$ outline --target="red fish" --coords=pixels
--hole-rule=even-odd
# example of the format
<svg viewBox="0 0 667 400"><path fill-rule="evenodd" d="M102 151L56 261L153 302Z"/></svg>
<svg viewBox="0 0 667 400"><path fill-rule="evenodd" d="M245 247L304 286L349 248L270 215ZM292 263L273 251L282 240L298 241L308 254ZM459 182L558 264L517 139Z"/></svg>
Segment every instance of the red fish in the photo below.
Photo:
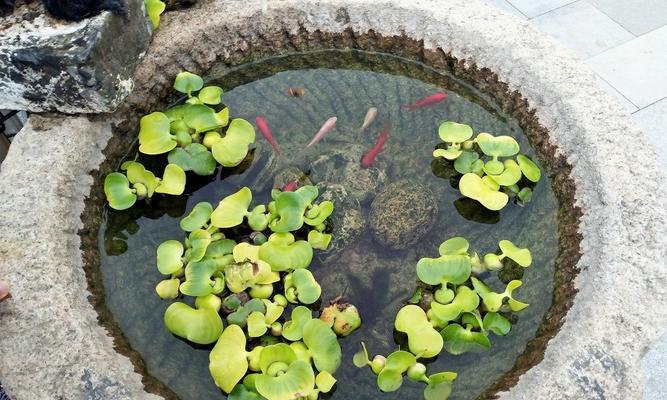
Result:
<svg viewBox="0 0 667 400"><path fill-rule="evenodd" d="M290 181L292 182L289 182L282 187L282 192L292 192L296 189L297 185L298 184L294 181Z"/></svg>
<svg viewBox="0 0 667 400"><path fill-rule="evenodd" d="M361 160L361 165L363 168L367 168L374 164L375 158L381 151L384 145L387 140L390 126L389 124L385 124L382 131L379 136L375 144L368 152L364 154Z"/></svg>
<svg viewBox="0 0 667 400"><path fill-rule="evenodd" d="M265 119L260 116L256 116L256 124L261 133L272 146L278 154L281 154L276 141L273 136L271 132Z"/></svg>
<svg viewBox="0 0 667 400"><path fill-rule="evenodd" d="M440 92L418 100L413 104L404 106L409 111L413 111L419 108L421 108L441 102L445 100L448 96L446 93Z"/></svg>

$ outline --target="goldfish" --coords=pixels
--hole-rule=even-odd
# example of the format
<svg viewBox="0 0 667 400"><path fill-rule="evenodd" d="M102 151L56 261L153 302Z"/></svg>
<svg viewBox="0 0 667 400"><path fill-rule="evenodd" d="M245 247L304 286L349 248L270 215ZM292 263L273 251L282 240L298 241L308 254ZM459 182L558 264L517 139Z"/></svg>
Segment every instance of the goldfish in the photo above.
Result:
<svg viewBox="0 0 667 400"><path fill-rule="evenodd" d="M377 115L377 108L373 107L370 107L367 112L364 119L363 123L359 131L359 132L363 132L374 120Z"/></svg>
<svg viewBox="0 0 667 400"><path fill-rule="evenodd" d="M425 107L431 105L444 101L448 96L446 93L441 92L419 99L415 103L410 105L406 105L405 108L409 111L413 111L419 108Z"/></svg>
<svg viewBox="0 0 667 400"><path fill-rule="evenodd" d="M256 116L256 123L258 128L262 134L266 139L272 146L278 154L281 154L276 141L273 136L271 132L265 119L260 116Z"/></svg>
<svg viewBox="0 0 667 400"><path fill-rule="evenodd" d="M296 189L297 185L297 182L293 181L286 183L281 189L282 192L292 192Z"/></svg>
<svg viewBox="0 0 667 400"><path fill-rule="evenodd" d="M301 97L305 95L305 89L303 88L299 88L291 87L289 88L288 89L288 95L291 97Z"/></svg>
<svg viewBox="0 0 667 400"><path fill-rule="evenodd" d="M0 280L0 302L7 299L11 297L9 286L5 281Z"/></svg>
<svg viewBox="0 0 667 400"><path fill-rule="evenodd" d="M321 140L327 133L333 129L337 121L337 117L331 117L325 122L317 133L308 144L306 147L309 147L315 144Z"/></svg>
<svg viewBox="0 0 667 400"><path fill-rule="evenodd" d="M364 154L361 160L361 165L363 168L367 168L371 166L375 162L375 158L381 151L388 137L390 125L388 123L384 125L383 129L378 138L375 144L368 152Z"/></svg>

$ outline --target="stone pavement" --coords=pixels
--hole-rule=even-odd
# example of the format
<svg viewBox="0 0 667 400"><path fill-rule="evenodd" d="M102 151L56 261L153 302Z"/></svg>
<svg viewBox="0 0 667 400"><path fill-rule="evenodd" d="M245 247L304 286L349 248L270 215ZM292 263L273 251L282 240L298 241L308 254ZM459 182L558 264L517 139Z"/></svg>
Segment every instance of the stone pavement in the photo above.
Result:
<svg viewBox="0 0 667 400"><path fill-rule="evenodd" d="M595 72L600 84L621 103L647 135L657 151L663 170L667 172L667 0L484 0L523 19L528 19L539 29L555 38L582 58ZM647 353L642 362L642 371L644 379L643 400L667 400L667 326L665 334Z"/></svg>
<svg viewBox="0 0 667 400"><path fill-rule="evenodd" d="M522 19L529 20L539 29L555 38L583 59L594 70L601 85L620 102L636 121L656 147L663 170L667 170L667 0L484 0L489 3L513 14ZM667 392L663 398L667 400Z"/></svg>

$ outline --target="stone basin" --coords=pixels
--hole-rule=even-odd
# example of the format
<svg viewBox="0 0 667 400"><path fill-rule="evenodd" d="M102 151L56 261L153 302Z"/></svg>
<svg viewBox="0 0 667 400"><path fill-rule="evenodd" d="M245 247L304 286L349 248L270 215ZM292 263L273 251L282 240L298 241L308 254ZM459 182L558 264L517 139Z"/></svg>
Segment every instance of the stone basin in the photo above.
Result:
<svg viewBox="0 0 667 400"><path fill-rule="evenodd" d="M667 316L654 307L667 299L667 278L664 271L667 214L660 203L667 195L653 149L627 114L598 87L589 68L528 24L475 0L397 0L390 2L359 0L310 2L293 0L269 2L265 11L259 1L226 1L202 1L191 9L165 15L149 49L134 75L134 90L115 113L86 116L34 115L15 140L0 173L0 276L12 283L13 299L0 305L0 379L12 399L157 399L171 396L153 379L143 374L140 357L125 344L104 306L104 300L96 288L96 243L87 234L99 221L102 179L133 138L123 134L136 124L140 115L166 105L174 76L183 69L202 74L218 62L231 66L283 53L334 48L350 48L394 54L447 71L470 82L489 95L520 122L553 182L559 202L560 237L553 303L536 335L509 373L489 387L483 396L513 399L640 398L642 389L641 358L667 327Z"/></svg>

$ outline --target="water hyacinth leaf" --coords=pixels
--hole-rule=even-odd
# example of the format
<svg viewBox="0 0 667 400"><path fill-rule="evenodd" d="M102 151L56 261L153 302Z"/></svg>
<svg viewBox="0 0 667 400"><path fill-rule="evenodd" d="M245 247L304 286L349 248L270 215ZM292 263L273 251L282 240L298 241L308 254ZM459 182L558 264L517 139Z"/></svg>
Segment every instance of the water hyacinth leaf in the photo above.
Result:
<svg viewBox="0 0 667 400"><path fill-rule="evenodd" d="M479 296L473 290L466 286L459 286L456 291L456 295L452 301L448 304L441 304L436 301L431 303L431 308L435 316L442 322L448 322L457 319L462 313L471 312L479 307Z"/></svg>
<svg viewBox="0 0 667 400"><path fill-rule="evenodd" d="M212 155L205 146L199 143L192 143L182 148L178 147L170 151L168 157L168 162L179 166L185 171L191 171L200 176L205 176L212 175L215 171L217 165L215 160Z"/></svg>
<svg viewBox="0 0 667 400"><path fill-rule="evenodd" d="M501 174L504 170L504 164L500 161L493 159L486 162L483 167L483 171L488 175L497 175Z"/></svg>
<svg viewBox="0 0 667 400"><path fill-rule="evenodd" d="M323 372L319 372L315 379L316 386L319 391L323 393L329 393L337 381L333 375L326 371L321 371Z"/></svg>
<svg viewBox="0 0 667 400"><path fill-rule="evenodd" d="M175 79L174 84L174 89L179 92L186 94L190 97L192 92L200 90L203 86L203 79L199 76L194 74L187 71L183 71L178 74Z"/></svg>
<svg viewBox="0 0 667 400"><path fill-rule="evenodd" d="M215 112L215 116L216 120L220 127L224 127L228 125L229 123L229 109L230 108L226 107L220 111L216 113Z"/></svg>
<svg viewBox="0 0 667 400"><path fill-rule="evenodd" d="M105 178L104 187L106 198L111 208L118 210L124 210L130 208L137 201L137 196L130 187L130 183L125 175L117 172L109 173Z"/></svg>
<svg viewBox="0 0 667 400"><path fill-rule="evenodd" d="M471 331L472 327L464 328L460 324L453 323L444 328L441 332L442 337L444 341L444 347L450 354L457 355L467 352L477 352L482 351L491 347L491 344L487 336L480 332Z"/></svg>
<svg viewBox="0 0 667 400"><path fill-rule="evenodd" d="M505 256L511 259L521 266L526 267L530 266L532 262L532 257L530 251L526 248L519 248L510 241L508 240L502 240L499 242L499 246L504 256Z"/></svg>
<svg viewBox="0 0 667 400"><path fill-rule="evenodd" d="M371 362L369 358L367 350L365 345L362 341L361 346L361 350L353 355L353 362L356 367L361 368L362 368L370 364Z"/></svg>
<svg viewBox="0 0 667 400"><path fill-rule="evenodd" d="M433 328L424 311L421 307L414 305L406 305L397 313L394 325L397 331L405 333L408 337L408 344L410 351L414 354L418 354L425 358L435 357L442 349L443 343L442 338L438 332Z"/></svg>
<svg viewBox="0 0 667 400"><path fill-rule="evenodd" d="M464 151L461 155L457 157L454 163L454 167L456 171L462 174L473 172L473 164L480 159L478 153L470 151Z"/></svg>
<svg viewBox="0 0 667 400"><path fill-rule="evenodd" d="M540 180L541 176L541 172L538 166L528 157L520 153L516 158L519 166L523 174L526 178L532 182L536 183Z"/></svg>
<svg viewBox="0 0 667 400"><path fill-rule="evenodd" d="M214 130L221 127L221 126L215 114L215 110L203 104L191 104L185 111L183 120L189 128L194 129L196 133L202 133Z"/></svg>
<svg viewBox="0 0 667 400"><path fill-rule="evenodd" d="M145 3L146 13L151 21L154 31L159 27L160 16L164 11L166 7L165 3L159 0L145 0L144 3Z"/></svg>
<svg viewBox="0 0 667 400"><path fill-rule="evenodd" d="M255 141L255 130L252 124L245 120L238 118L231 121L224 137L214 143L211 149L214 158L222 165L226 167L231 167L239 165L247 155L248 151L248 146Z"/></svg>
<svg viewBox="0 0 667 400"><path fill-rule="evenodd" d="M468 125L458 123L451 121L447 121L440 124L438 132L440 139L445 142L452 143L460 143L465 141L471 138L473 134L472 128Z"/></svg>
<svg viewBox="0 0 667 400"><path fill-rule="evenodd" d="M165 169L162 180L155 190L156 193L160 193L174 195L182 195L185 189L186 176L184 171L178 165L172 164L168 164Z"/></svg>
<svg viewBox="0 0 667 400"><path fill-rule="evenodd" d="M216 385L225 392L229 394L242 379L248 370L248 363L246 355L246 338L242 329L236 325L229 325L221 334L209 356L209 371L214 380Z"/></svg>
<svg viewBox="0 0 667 400"><path fill-rule="evenodd" d="M225 256L231 255L236 244L235 240L229 239L220 239L212 242L207 248L205 256L206 258L217 259L221 258ZM229 265L234 261L233 256L229 261Z"/></svg>
<svg viewBox="0 0 667 400"><path fill-rule="evenodd" d="M209 308L217 312L221 309L222 301L219 297L214 294L209 294L204 296L198 296L195 301L195 307L198 309Z"/></svg>
<svg viewBox="0 0 667 400"><path fill-rule="evenodd" d="M186 104L181 104L171 107L163 112L168 117L171 122L182 120L184 116L185 110L190 106Z"/></svg>
<svg viewBox="0 0 667 400"><path fill-rule="evenodd" d="M158 112L154 112L141 118L140 122L139 143L139 151L145 154L154 155L166 153L176 147L177 143L175 136L170 133L170 120L165 114Z"/></svg>
<svg viewBox="0 0 667 400"><path fill-rule="evenodd" d="M458 285L464 283L470 275L471 271L471 267L470 258L465 255L443 255L438 258L422 258L418 261L416 269L419 279L423 282L430 285L437 285L446 282Z"/></svg>
<svg viewBox="0 0 667 400"><path fill-rule="evenodd" d="M507 306L512 311L520 311L528 306L529 304L518 301L513 298L513 291L522 285L522 282L518 280L513 280L508 283L504 292L500 293L493 292L485 283L473 277L472 281L474 289L480 296L486 308L490 312L495 312L500 311L503 306L503 299L508 298Z"/></svg>
<svg viewBox="0 0 667 400"><path fill-rule="evenodd" d="M164 323L168 330L173 334L194 343L204 345L214 343L220 336L223 332L223 324L221 319L217 312L209 308L195 309L184 303L179 302L175 302L168 307L164 315Z"/></svg>
<svg viewBox="0 0 667 400"><path fill-rule="evenodd" d="M201 228L205 227L209 220L212 212L213 208L211 204L207 202L200 202L195 205L189 214L180 221L179 225L181 229L187 232L191 232Z"/></svg>
<svg viewBox="0 0 667 400"><path fill-rule="evenodd" d="M229 394L227 398L229 400L266 400L262 396L257 393L253 391L248 389L247 387L242 384L237 384Z"/></svg>
<svg viewBox="0 0 667 400"><path fill-rule="evenodd" d="M121 168L126 170L127 177L130 183L135 184L142 184L146 189L145 196L149 198L152 197L160 183L160 182L151 171L149 171L140 163L133 161L129 161L122 164Z"/></svg>
<svg viewBox="0 0 667 400"><path fill-rule="evenodd" d="M417 363L415 355L405 351L397 351L392 353L387 357L385 366L378 375L377 380L378 387L385 392L392 392L399 389L403 382L403 374L412 366Z"/></svg>
<svg viewBox="0 0 667 400"><path fill-rule="evenodd" d="M248 224L253 231L258 232L264 231L268 226L269 221L269 217L266 213L266 205L257 205L247 216Z"/></svg>
<svg viewBox="0 0 667 400"><path fill-rule="evenodd" d="M459 147L451 146L445 149L440 148L434 150L432 154L434 158L442 157L448 160L454 160L463 154L463 151L458 148Z"/></svg>
<svg viewBox="0 0 667 400"><path fill-rule="evenodd" d="M278 272L306 268L310 265L313 255L313 250L309 243L303 240L295 241L294 236L290 233L274 233L269 237L268 241L260 246L259 253L259 258L271 265L272 270Z"/></svg>
<svg viewBox="0 0 667 400"><path fill-rule="evenodd" d="M386 360L385 368L394 370L402 373L406 371L417 362L417 357L410 352L402 351L395 351L388 356Z"/></svg>
<svg viewBox="0 0 667 400"><path fill-rule="evenodd" d="M510 310L515 312L520 311L524 309L530 305L519 301L513 298L513 291L522 285L522 282L519 280L513 280L508 283L505 291L505 295L509 298L508 303Z"/></svg>
<svg viewBox="0 0 667 400"><path fill-rule="evenodd" d="M461 237L453 237L443 242L439 247L439 253L441 256L448 255L466 255L469 247L469 242L465 238Z"/></svg>
<svg viewBox="0 0 667 400"><path fill-rule="evenodd" d="M235 245L232 251L234 258L235 262L243 262L247 261L256 262L259 260L259 247L246 242L242 242L236 245Z"/></svg>
<svg viewBox="0 0 667 400"><path fill-rule="evenodd" d="M180 281L177 277L173 279L167 279L162 281L157 284L155 290L158 295L161 299L176 299L179 295L179 291Z"/></svg>
<svg viewBox="0 0 667 400"><path fill-rule="evenodd" d="M266 309L264 303L259 299L251 299L246 303L238 308L235 312L232 313L227 316L227 322L233 325L237 325L243 328L247 326L247 319L250 314L254 312L264 313Z"/></svg>
<svg viewBox="0 0 667 400"><path fill-rule="evenodd" d="M394 370L385 368L378 374L377 379L377 384L379 389L384 392L393 392L399 389L402 385L403 381L403 377L402 373Z"/></svg>
<svg viewBox="0 0 667 400"><path fill-rule="evenodd" d="M252 338L261 337L266 333L268 328L266 323L264 314L257 312L252 312L247 318L247 326L248 336Z"/></svg>
<svg viewBox="0 0 667 400"><path fill-rule="evenodd" d="M453 372L440 372L428 377L429 382L427 386L424 390L424 396L425 400L446 400L452 392L452 384L458 375Z"/></svg>
<svg viewBox="0 0 667 400"><path fill-rule="evenodd" d="M297 291L297 295L300 302L307 305L315 303L320 298L321 292L321 288L310 271L306 269L297 269L292 274L292 281Z"/></svg>
<svg viewBox="0 0 667 400"><path fill-rule="evenodd" d="M307 347L315 365L318 371L325 371L334 374L340 365L342 358L342 351L336 335L324 322L318 319L312 319L305 324L303 331L303 342Z"/></svg>
<svg viewBox="0 0 667 400"><path fill-rule="evenodd" d="M313 206L313 208L307 212L304 218L305 223L311 226L316 226L321 224L332 214L334 210L334 206L333 202L329 201L322 201L319 205Z"/></svg>
<svg viewBox="0 0 667 400"><path fill-rule="evenodd" d="M502 261L498 255L491 253L487 253L483 258L486 269L490 271L496 271L502 269L503 267Z"/></svg>
<svg viewBox="0 0 667 400"><path fill-rule="evenodd" d="M529 202L532 198L533 193L531 189L526 187L526 188L521 189L517 195L517 196L521 202L525 203Z"/></svg>
<svg viewBox="0 0 667 400"><path fill-rule="evenodd" d="M216 261L205 259L201 261L193 261L188 264L185 269L185 276L186 280L181 284L180 289L183 294L191 296L204 296L214 292L215 281L212 277L217 271Z"/></svg>
<svg viewBox="0 0 667 400"><path fill-rule="evenodd" d="M280 343L264 347L260 353L260 369L264 375L265 374L269 373L269 368L275 363L282 363L288 365L297 360L296 354L290 346L284 343Z"/></svg>
<svg viewBox="0 0 667 400"><path fill-rule="evenodd" d="M282 336L291 341L297 341L302 339L303 335L303 329L306 323L312 319L312 314L311 310L304 306L298 306L291 312L291 320L287 321L283 324Z"/></svg>
<svg viewBox="0 0 667 400"><path fill-rule="evenodd" d="M269 325L278 320L282 315L284 311L285 307L275 302L272 302L266 299L262 299L266 308L265 318L265 322Z"/></svg>
<svg viewBox="0 0 667 400"><path fill-rule="evenodd" d="M514 138L507 136L496 136L486 133L479 133L476 138L475 141L485 155L493 157L509 157L518 153L520 149L519 145Z"/></svg>
<svg viewBox="0 0 667 400"><path fill-rule="evenodd" d="M357 308L351 304L344 304L334 303L324 308L320 315L320 319L333 329L334 332L340 337L346 337L360 327L362 323L360 314Z"/></svg>
<svg viewBox="0 0 667 400"><path fill-rule="evenodd" d="M223 89L217 86L207 86L202 88L200 92L198 93L198 97L201 102L205 104L213 105L217 105L221 103L221 97L223 93Z"/></svg>
<svg viewBox="0 0 667 400"><path fill-rule="evenodd" d="M292 363L284 370L274 376L263 374L259 375L255 380L255 384L259 394L268 399L275 400L292 400L299 397L298 394L309 393L313 391L315 384L315 377L312 367L306 362L302 360L297 360Z"/></svg>
<svg viewBox="0 0 667 400"><path fill-rule="evenodd" d="M190 246L190 250L189 257L190 261L200 261L204 256L206 254L207 248L211 242L211 234L206 230L200 229L192 231L188 237L188 241Z"/></svg>
<svg viewBox="0 0 667 400"><path fill-rule="evenodd" d="M326 250L328 247L332 239L332 235L328 234L322 233L316 230L309 231L307 239L312 248L320 250Z"/></svg>
<svg viewBox="0 0 667 400"><path fill-rule="evenodd" d="M218 228L229 228L237 226L243 223L248 208L252 200L252 193L248 187L243 187L239 191L224 198L218 205L211 215L211 224Z"/></svg>
<svg viewBox="0 0 667 400"><path fill-rule="evenodd" d="M490 175L490 178L494 180L498 185L503 186L510 186L516 184L521 178L522 174L518 164L513 160L505 160L503 164L504 165L504 169L501 174L497 175Z"/></svg>
<svg viewBox="0 0 667 400"><path fill-rule="evenodd" d="M176 240L167 240L159 245L157 249L157 266L160 273L166 275L170 275L180 270L183 266L182 255L183 257L184 248L181 242Z"/></svg>
<svg viewBox="0 0 667 400"><path fill-rule="evenodd" d="M304 215L308 206L316 199L319 193L317 187L310 185L299 187L296 191L290 192L280 192L276 194L275 201L273 206L278 217L272 220L269 227L274 232L288 232L300 229L304 223Z"/></svg>
<svg viewBox="0 0 667 400"><path fill-rule="evenodd" d="M459 188L462 195L477 201L483 205L486 208L493 211L501 210L508 203L509 199L507 194L492 189L486 184L482 180L479 176L473 173L468 173L463 176L459 182Z"/></svg>
<svg viewBox="0 0 667 400"><path fill-rule="evenodd" d="M492 331L495 335L503 336L507 334L511 329L511 323L506 318L501 315L497 313L491 312L487 312L483 319L483 326L485 330Z"/></svg>

